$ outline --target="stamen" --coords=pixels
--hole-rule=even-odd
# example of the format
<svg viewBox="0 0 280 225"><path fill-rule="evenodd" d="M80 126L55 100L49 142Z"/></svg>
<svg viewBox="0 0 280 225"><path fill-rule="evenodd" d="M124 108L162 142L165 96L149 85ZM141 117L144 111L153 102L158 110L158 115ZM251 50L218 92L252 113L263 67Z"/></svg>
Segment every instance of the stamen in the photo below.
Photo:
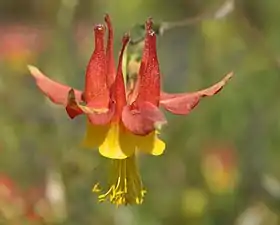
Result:
<svg viewBox="0 0 280 225"><path fill-rule="evenodd" d="M98 196L99 202L102 202L108 200L112 203L117 205L117 206L121 205L136 204L142 204L146 192L143 188L143 185L137 168L135 154L125 159L117 160L112 160L111 171L110 171L112 176L111 180L110 187L107 192ZM93 188L92 191L96 193L100 193L101 189L99 183L96 183Z"/></svg>

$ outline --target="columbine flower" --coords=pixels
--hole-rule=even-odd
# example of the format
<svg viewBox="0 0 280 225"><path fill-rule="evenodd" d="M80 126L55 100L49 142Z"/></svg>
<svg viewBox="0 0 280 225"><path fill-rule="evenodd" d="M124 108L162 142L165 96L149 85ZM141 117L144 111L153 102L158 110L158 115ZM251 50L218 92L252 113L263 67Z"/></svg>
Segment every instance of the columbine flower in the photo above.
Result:
<svg viewBox="0 0 280 225"><path fill-rule="evenodd" d="M35 79L37 85L44 94L53 102L64 106L70 118L74 118L79 115L86 114L87 118L87 133L83 142L84 146L92 148L98 147L101 155L112 159L112 182L108 192L99 196L101 201L109 198L111 202L118 204L124 204L141 203L145 192L138 172L135 160L135 154L136 148L155 155L160 155L164 151L165 145L155 134L154 128L150 128L151 132L139 132L148 135L142 136L137 136L127 129L124 124L126 113L124 113L126 107L128 103L122 72L122 60L124 50L130 38L126 34L123 39L123 44L119 59L117 71L115 70L113 56L113 32L109 16L106 14L105 20L109 31L106 50L104 47L105 26L101 25L96 25L94 29L95 37L95 49L88 64L86 72L85 88L83 92L77 90L51 80L35 67L29 65L29 70ZM143 73L145 68L149 65L149 58L148 54L150 51L149 42L155 41L155 37L150 29L149 24L149 32L147 32L146 56L143 57L142 67ZM157 120L164 123L164 118L157 107L148 105L147 110L151 108L157 112L158 116ZM96 192L100 190L98 183L92 190ZM140 129L133 130L135 134ZM145 109L143 105L143 112L145 116ZM151 123L146 123L150 126Z"/></svg>
<svg viewBox="0 0 280 225"><path fill-rule="evenodd" d="M104 43L105 27L102 25L96 25L94 29L95 37L95 49L90 59L86 72L85 88L83 92L79 91L58 83L46 77L43 73L33 66L29 66L29 70L35 79L37 85L44 94L52 101L57 104L64 105L70 118L74 118L79 115L84 114L87 116L87 132L83 144L87 147L93 148L98 147L101 155L111 159L112 164L110 189L105 193L98 196L101 201L108 199L113 203L118 205L123 204L141 204L145 193L137 167L135 157L136 149L154 155L161 155L165 148L165 144L157 136L159 132L156 128L160 128L162 124L166 123L165 118L159 109L160 104L170 111L179 114L186 114L186 107L188 112L197 104L201 97L215 94L222 88L229 76L219 83L208 89L191 94L169 94L161 93L160 88L160 73L156 50L156 36L152 28L152 21L149 19L146 23L146 33L142 59L137 81L131 85L125 86L122 69L122 65L123 53L129 41L128 35L124 35L122 48L120 52L117 70L115 69L113 55L113 32L110 18L106 14L105 19L108 30L107 46L105 50ZM93 188L93 192L102 192L98 183Z"/></svg>

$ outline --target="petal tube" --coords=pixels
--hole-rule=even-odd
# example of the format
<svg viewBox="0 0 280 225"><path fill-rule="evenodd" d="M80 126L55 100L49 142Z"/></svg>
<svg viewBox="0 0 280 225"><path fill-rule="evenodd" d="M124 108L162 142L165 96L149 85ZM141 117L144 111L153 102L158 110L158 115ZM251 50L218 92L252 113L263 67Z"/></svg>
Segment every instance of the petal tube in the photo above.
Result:
<svg viewBox="0 0 280 225"><path fill-rule="evenodd" d="M35 80L36 84L41 91L42 91L44 95L48 97L53 103L67 106L66 105L68 101L68 93L71 89L71 87L64 85L52 80L43 74L39 69L34 66L28 65L28 68L31 74ZM82 93L81 91L75 90L73 88L74 95L77 100L77 101L81 101L81 97Z"/></svg>
<svg viewBox="0 0 280 225"><path fill-rule="evenodd" d="M105 27L102 25L97 25L94 27L95 39L95 49L89 61L86 72L85 85L84 98L86 103L93 102L97 101L100 108L104 108L108 107L109 101L109 90L107 86L106 67L106 58L104 44Z"/></svg>
<svg viewBox="0 0 280 225"><path fill-rule="evenodd" d="M201 99L201 98L206 97L212 96L216 94L222 90L222 89L228 81L233 75L232 71L231 73L230 71L223 79L217 83L208 88L195 92L186 93L170 94L162 92L161 95L160 101L160 105L164 107L167 111L169 111L174 114L181 115L187 115L191 110L197 106Z"/></svg>
<svg viewBox="0 0 280 225"><path fill-rule="evenodd" d="M115 76L116 70L115 72L115 67L113 49L113 42L114 36L113 29L110 17L107 13L105 16L105 21L108 29L108 33L106 51L106 58L107 76L107 83L108 87L112 87L111 86L114 82Z"/></svg>
<svg viewBox="0 0 280 225"><path fill-rule="evenodd" d="M139 80L140 78L139 84L138 95L136 99L136 104L141 104L141 102L147 101L157 106L159 105L160 93L160 74L159 65L157 57L156 44L156 35L154 31L150 30L146 31L148 32L147 36L150 50L149 51L149 55L147 60L145 69L142 74L139 74Z"/></svg>
<svg viewBox="0 0 280 225"><path fill-rule="evenodd" d="M139 75L135 89L133 93L129 97L128 101L131 106L126 107L123 111L122 116L122 120L127 129L128 129L133 133L139 135L146 135L155 130L157 125L161 125L166 123L164 116L158 108L159 104L160 94L160 74L159 65L157 57L156 44L156 35L152 29L152 23L151 19L146 22L146 32L145 43L142 62L140 68ZM135 101L133 101L135 97Z"/></svg>
<svg viewBox="0 0 280 225"><path fill-rule="evenodd" d="M146 33L144 42L144 46L142 56L140 67L137 79L134 88L129 96L128 101L129 102L131 103L135 101L138 95L140 85L140 81L141 75L145 72L149 55L150 53L150 44L149 31L151 30L152 26L153 23L151 19L150 19L146 21Z"/></svg>
<svg viewBox="0 0 280 225"><path fill-rule="evenodd" d="M124 35L122 42L122 48L119 55L119 59L117 73L116 78L111 90L112 93L111 94L116 104L116 106L115 117L119 119L121 116L123 108L127 103L126 100L126 94L124 81L122 69L123 54L126 47L129 41L129 37L126 33L126 35Z"/></svg>

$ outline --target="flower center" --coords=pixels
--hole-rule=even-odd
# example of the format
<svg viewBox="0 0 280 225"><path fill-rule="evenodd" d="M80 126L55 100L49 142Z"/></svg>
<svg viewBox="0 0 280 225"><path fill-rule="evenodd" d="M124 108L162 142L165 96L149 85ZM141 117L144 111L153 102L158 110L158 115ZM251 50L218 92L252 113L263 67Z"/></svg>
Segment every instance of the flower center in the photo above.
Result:
<svg viewBox="0 0 280 225"><path fill-rule="evenodd" d="M108 199L112 203L117 205L117 206L121 205L136 204L142 204L146 192L143 188L143 186L136 162L135 154L125 159L112 159L111 161L112 163L110 169L110 173L111 177L110 182L110 187L106 193L101 193L102 192L101 188L99 183L95 184L92 191L96 193L100 193L98 197L100 203Z"/></svg>

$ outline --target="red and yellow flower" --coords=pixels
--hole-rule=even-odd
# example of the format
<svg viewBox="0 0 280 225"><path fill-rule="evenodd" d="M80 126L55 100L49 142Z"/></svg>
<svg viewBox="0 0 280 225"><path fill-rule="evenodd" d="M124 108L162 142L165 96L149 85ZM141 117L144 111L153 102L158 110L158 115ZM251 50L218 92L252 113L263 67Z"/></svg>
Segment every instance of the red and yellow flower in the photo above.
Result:
<svg viewBox="0 0 280 225"><path fill-rule="evenodd" d="M222 81L207 89L192 93L168 94L161 91L160 72L156 48L156 36L152 28L152 19L147 20L145 41L142 58L137 80L134 85L125 85L122 67L123 53L129 41L129 35L124 35L117 68L115 66L113 55L113 31L110 18L107 14L105 20L108 31L107 45L105 49L104 37L106 29L104 25L96 25L94 29L95 39L95 49L87 66L84 91L80 91L54 81L46 77L40 70L33 66L29 66L29 70L34 78L39 89L53 102L64 106L70 118L74 118L79 115L85 114L87 118L87 132L82 145L91 148L98 148L101 155L112 160L112 178L110 188L106 193L99 195L100 202L108 199L115 204L141 204L145 193L137 167L135 157L136 150L155 155L161 155L165 148L165 143L157 137L159 132L157 128L166 123L165 118L159 108L161 106L173 113L182 115L187 114L197 105L202 97L214 95L220 91L232 74L228 74ZM98 183L93 188L93 192L102 192Z"/></svg>

